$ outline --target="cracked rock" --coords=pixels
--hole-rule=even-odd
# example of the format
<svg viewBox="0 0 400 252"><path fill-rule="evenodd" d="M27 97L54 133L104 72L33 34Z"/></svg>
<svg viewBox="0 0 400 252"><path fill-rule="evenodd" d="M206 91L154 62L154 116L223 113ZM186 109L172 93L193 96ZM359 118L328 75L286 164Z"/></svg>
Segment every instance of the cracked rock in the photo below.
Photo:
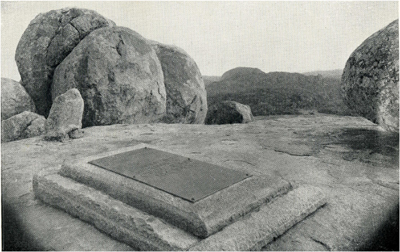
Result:
<svg viewBox="0 0 400 252"><path fill-rule="evenodd" d="M99 125L107 125L124 123L128 124L157 122L165 115L166 105L166 97L163 74L160 63L155 52L146 39L128 28L120 27L106 27L94 31L83 39L55 70L51 93L53 101L61 94L72 88L78 89L85 103L82 123L83 127Z"/></svg>
<svg viewBox="0 0 400 252"><path fill-rule="evenodd" d="M314 153L313 148L309 146L304 144L282 143L277 143L274 149L277 152L285 153L289 155L296 156L312 156Z"/></svg>
<svg viewBox="0 0 400 252"><path fill-rule="evenodd" d="M2 121L1 136L1 142L7 142L42 135L44 132L44 126L46 119L42 116L29 111L25 111L21 113L11 117L6 120Z"/></svg>
<svg viewBox="0 0 400 252"><path fill-rule="evenodd" d="M199 69L194 60L183 50L174 46L161 44L157 42L151 41L153 48L154 48L161 63L163 73L166 92L167 97L166 102L166 115L163 119L164 122L169 123L188 123L203 124L207 113L207 102L205 86Z"/></svg>
<svg viewBox="0 0 400 252"><path fill-rule="evenodd" d="M54 70L74 48L81 40L93 31L102 27L110 27L115 26L115 23L105 18L94 11L84 9L70 8L55 10L40 14L33 19L23 34L17 46L15 58L21 77L21 82L27 92L32 98L36 105L37 113L47 117L51 106L51 100L50 91Z"/></svg>

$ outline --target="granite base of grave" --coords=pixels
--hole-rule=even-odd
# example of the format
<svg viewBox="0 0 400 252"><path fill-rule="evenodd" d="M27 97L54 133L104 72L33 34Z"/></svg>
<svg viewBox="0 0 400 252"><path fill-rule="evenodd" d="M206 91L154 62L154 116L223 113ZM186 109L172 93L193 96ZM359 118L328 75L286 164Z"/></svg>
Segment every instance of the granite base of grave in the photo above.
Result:
<svg viewBox="0 0 400 252"><path fill-rule="evenodd" d="M34 176L33 187L36 197L48 204L93 225L97 228L115 239L140 250L258 250L282 234L326 203L325 197L317 188L310 186L302 186L295 188L287 181L275 176L253 174L207 163L146 145L141 144L136 146L75 160L66 161L61 167L45 171Z"/></svg>

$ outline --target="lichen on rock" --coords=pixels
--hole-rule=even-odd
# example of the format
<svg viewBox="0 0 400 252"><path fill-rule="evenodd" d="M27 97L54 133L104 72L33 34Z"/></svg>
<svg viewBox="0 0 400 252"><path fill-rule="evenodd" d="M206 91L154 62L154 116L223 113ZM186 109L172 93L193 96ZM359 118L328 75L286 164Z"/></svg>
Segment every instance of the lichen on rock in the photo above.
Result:
<svg viewBox="0 0 400 252"><path fill-rule="evenodd" d="M399 132L399 103L398 99L399 95L399 35L398 20L395 20L386 27L375 33L368 38L352 53L347 62L342 77L342 88L344 95L344 101L350 108L355 110L362 116L390 131Z"/></svg>

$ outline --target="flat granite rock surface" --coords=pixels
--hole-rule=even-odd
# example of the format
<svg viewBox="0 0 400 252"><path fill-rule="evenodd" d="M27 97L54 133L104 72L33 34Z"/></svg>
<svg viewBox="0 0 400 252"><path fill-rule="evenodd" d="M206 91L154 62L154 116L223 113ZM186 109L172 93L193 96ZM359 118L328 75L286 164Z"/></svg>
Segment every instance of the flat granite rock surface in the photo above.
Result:
<svg viewBox="0 0 400 252"><path fill-rule="evenodd" d="M61 211L48 206L34 197L32 186L32 176L42 170L59 168L64 160L77 159L144 143L203 161L247 172L278 176L296 186L310 185L316 187L326 196L327 204L275 240L263 247L264 250L354 250L363 249L398 250L399 185L399 149L398 134L384 132L376 125L360 117L348 117L328 115L304 115L302 116L284 116L256 117L256 121L246 124L218 125L160 124L118 125L85 128L84 137L64 142L48 142L36 137L2 144L1 152L2 208L2 236L4 250L20 249L59 250L132 250L129 246L114 240L92 226Z"/></svg>

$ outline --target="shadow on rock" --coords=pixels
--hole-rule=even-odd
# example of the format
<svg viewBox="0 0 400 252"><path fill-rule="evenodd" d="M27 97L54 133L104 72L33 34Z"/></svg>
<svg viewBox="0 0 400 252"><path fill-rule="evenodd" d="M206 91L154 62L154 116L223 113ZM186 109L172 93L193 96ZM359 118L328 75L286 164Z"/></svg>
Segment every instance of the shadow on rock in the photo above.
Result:
<svg viewBox="0 0 400 252"><path fill-rule="evenodd" d="M390 217L386 222L381 225L380 229L376 232L374 237L364 247L359 250L364 251L399 251L399 214L398 216L399 210L399 205L397 205L397 208L393 209L392 213Z"/></svg>
<svg viewBox="0 0 400 252"><path fill-rule="evenodd" d="M25 232L18 217L13 208L9 206L6 202L2 200L1 202L2 206L2 251L38 251L43 249L34 241L30 235Z"/></svg>
<svg viewBox="0 0 400 252"><path fill-rule="evenodd" d="M369 129L353 128L345 128L328 132L320 133L303 132L302 135L307 137L312 143L315 154L316 153L323 149L327 151L334 151L339 152L342 159L349 161L357 160L368 163L388 164L389 166L398 167L399 163L399 133L395 132L387 132ZM335 146L340 146L344 148L331 148Z"/></svg>
<svg viewBox="0 0 400 252"><path fill-rule="evenodd" d="M398 155L399 143L399 134L390 132L383 132L375 130L363 129L344 129L340 135L342 139L341 143L345 144L354 150L370 150L375 153L378 153L383 155L392 156L396 154Z"/></svg>

